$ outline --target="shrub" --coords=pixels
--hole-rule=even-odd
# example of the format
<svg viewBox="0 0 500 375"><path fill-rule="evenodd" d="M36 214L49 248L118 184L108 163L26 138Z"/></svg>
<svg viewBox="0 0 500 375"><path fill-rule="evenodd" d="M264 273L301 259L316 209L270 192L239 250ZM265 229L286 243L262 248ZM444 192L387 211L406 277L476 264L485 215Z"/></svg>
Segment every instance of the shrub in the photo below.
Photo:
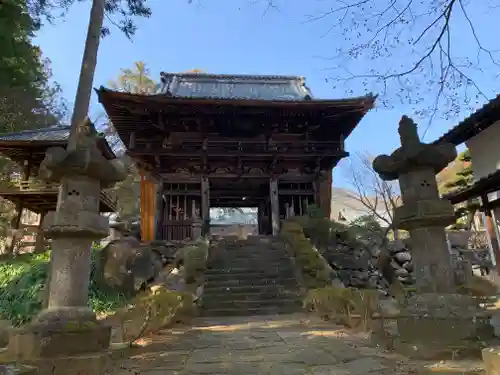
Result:
<svg viewBox="0 0 500 375"><path fill-rule="evenodd" d="M185 274L185 280L187 284L191 284L196 282L204 273L206 267L206 263L208 255L208 243L206 239L201 239L194 244L186 246L178 251L178 261L182 260L184 266Z"/></svg>
<svg viewBox="0 0 500 375"><path fill-rule="evenodd" d="M372 314L376 311L378 307L379 295L377 291L365 289L343 288L329 286L327 287L310 290L304 300L304 307L311 311L315 312L324 318L332 319L352 327L357 325L360 321L364 329L367 329L372 318ZM358 315L354 320L353 314Z"/></svg>
<svg viewBox="0 0 500 375"><path fill-rule="evenodd" d="M50 252L40 254L26 254L0 262L0 319L10 320L15 325L21 325L30 321L42 308L43 292L45 285L48 269L48 264L50 257ZM95 266L98 254L98 250L94 250L92 254L92 264L89 297L89 306L97 313L104 313L115 310L118 307L123 306L127 303L127 299L122 294L100 291L95 280Z"/></svg>
<svg viewBox="0 0 500 375"><path fill-rule="evenodd" d="M309 239L305 236L301 226L295 220L284 222L282 228L281 235L289 244L293 251L296 262L300 269L303 276L306 288L318 288L331 284L330 273L324 260L319 252L315 248Z"/></svg>
<svg viewBox="0 0 500 375"><path fill-rule="evenodd" d="M134 342L148 333L155 332L173 323L180 321L184 321L193 315L193 297L189 294L172 291L162 286L154 288L151 292L144 292L134 298L130 306L117 310L116 313L108 318L113 325L122 327L123 335L122 340L132 346Z"/></svg>

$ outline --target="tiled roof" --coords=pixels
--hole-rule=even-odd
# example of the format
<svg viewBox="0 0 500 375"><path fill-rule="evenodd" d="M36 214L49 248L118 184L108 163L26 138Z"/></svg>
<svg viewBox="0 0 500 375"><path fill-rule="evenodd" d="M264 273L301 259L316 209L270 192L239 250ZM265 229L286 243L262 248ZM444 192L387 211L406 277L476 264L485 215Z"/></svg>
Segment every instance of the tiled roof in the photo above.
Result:
<svg viewBox="0 0 500 375"><path fill-rule="evenodd" d="M465 201L469 199L478 197L483 194L487 194L492 193L499 190L500 182L500 170L496 170L496 171L474 182L474 184L470 186L443 195L443 199L447 199L453 204L457 204Z"/></svg>
<svg viewBox="0 0 500 375"><path fill-rule="evenodd" d="M63 125L65 126L56 126L52 127L33 130L29 130L18 132L0 134L0 142L3 141L48 141L50 142L65 141L69 138L69 134L70 126Z"/></svg>
<svg viewBox="0 0 500 375"><path fill-rule="evenodd" d="M16 154L19 149L23 149L35 147L35 148L55 146L65 146L69 138L70 129L70 125L59 125L45 128L0 134L0 146L3 154L11 159L15 157L6 150L14 150ZM103 137L99 137L98 142L98 147L107 159L113 159L116 157L108 141Z"/></svg>
<svg viewBox="0 0 500 375"><path fill-rule="evenodd" d="M491 100L482 107L451 129L433 143L443 143L448 142L457 146L465 142L479 133L492 125L496 122L500 120L500 95Z"/></svg>
<svg viewBox="0 0 500 375"><path fill-rule="evenodd" d="M244 99L263 100L287 100L294 101L309 100L313 97L310 91L305 85L304 78L293 76L271 76L249 75L220 75L200 73L161 73L161 81L160 92L173 97L196 98Z"/></svg>

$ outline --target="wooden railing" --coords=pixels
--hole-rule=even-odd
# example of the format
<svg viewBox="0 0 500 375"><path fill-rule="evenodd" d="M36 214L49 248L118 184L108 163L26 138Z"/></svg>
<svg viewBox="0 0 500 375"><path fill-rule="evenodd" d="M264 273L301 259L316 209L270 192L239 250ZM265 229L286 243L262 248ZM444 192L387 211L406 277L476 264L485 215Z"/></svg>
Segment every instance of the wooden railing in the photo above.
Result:
<svg viewBox="0 0 500 375"><path fill-rule="evenodd" d="M172 240L170 241L183 240L192 237L192 230L193 220L168 220L163 223L161 229L160 238L163 240Z"/></svg>
<svg viewBox="0 0 500 375"><path fill-rule="evenodd" d="M261 140L254 140L236 141L230 140L208 141L205 142L200 140L192 141L187 140L180 143L172 144L167 144L160 148L154 148L148 149L142 144L129 150L133 153L152 153L156 154L183 153L199 153L203 150L210 154L276 154L322 154L326 155L337 154L344 151L344 147L343 142L335 141L305 141L301 140L293 141L279 141L269 142Z"/></svg>
<svg viewBox="0 0 500 375"><path fill-rule="evenodd" d="M57 194L59 190L60 182L45 182L41 180L35 179L31 179L29 180L17 180L1 183L0 184L0 193L8 194L19 193L50 193ZM117 198L105 191L101 191L100 199L110 207L116 210L117 204Z"/></svg>
<svg viewBox="0 0 500 375"><path fill-rule="evenodd" d="M0 185L0 190L13 190L25 192L52 191L57 192L59 187L60 183L56 182L46 182L39 180L31 179L33 180L19 180L11 181L7 183Z"/></svg>

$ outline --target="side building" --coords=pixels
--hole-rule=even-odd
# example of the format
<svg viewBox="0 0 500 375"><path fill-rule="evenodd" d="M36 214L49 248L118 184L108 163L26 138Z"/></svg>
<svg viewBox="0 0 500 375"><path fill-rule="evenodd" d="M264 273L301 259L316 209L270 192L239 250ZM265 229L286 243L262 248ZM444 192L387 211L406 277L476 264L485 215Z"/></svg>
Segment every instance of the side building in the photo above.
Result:
<svg viewBox="0 0 500 375"><path fill-rule="evenodd" d="M492 100L451 129L433 143L449 142L457 146L465 143L470 152L472 169L475 181L473 185L449 194L442 197L448 199L454 204L458 204L478 197L482 205L480 209L483 214L490 249L496 261L497 267L500 271L500 248L499 244L500 232L499 226L500 212L500 95Z"/></svg>
<svg viewBox="0 0 500 375"><path fill-rule="evenodd" d="M10 226L7 243L8 251L12 250L17 239L23 236L21 225L21 217L24 209L39 215L38 224L39 228L44 215L49 211L56 210L57 201L59 190L59 183L42 182L38 177L38 172L40 165L44 158L46 150L51 147L66 147L69 136L69 126L56 126L47 128L0 134L0 155L11 160L17 164L19 172L13 173L8 181L3 181L0 185L0 196L14 203L16 207L16 212ZM101 212L116 212L116 200L105 192L101 190L100 205ZM98 142L99 149L107 159L114 159L115 155L103 136ZM43 235L38 227L36 244L38 248L43 247Z"/></svg>

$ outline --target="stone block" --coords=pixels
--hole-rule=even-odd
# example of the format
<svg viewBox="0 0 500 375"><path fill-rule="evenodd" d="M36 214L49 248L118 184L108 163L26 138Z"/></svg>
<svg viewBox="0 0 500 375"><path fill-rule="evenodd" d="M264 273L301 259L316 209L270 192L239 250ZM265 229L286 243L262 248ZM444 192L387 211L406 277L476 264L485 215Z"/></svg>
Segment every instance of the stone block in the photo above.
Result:
<svg viewBox="0 0 500 375"><path fill-rule="evenodd" d="M84 375L104 375L109 364L110 356L106 351L102 353L94 353L76 356L69 356L50 358L33 358L25 362L28 364L38 369L37 375L69 375L73 374Z"/></svg>
<svg viewBox="0 0 500 375"><path fill-rule="evenodd" d="M109 347L111 331L111 327L98 323L89 322L91 323L74 327L68 321L66 327L46 325L29 325L25 327L12 329L8 349L9 356L20 359L56 357L63 355L75 355L85 353L97 352L105 350Z"/></svg>
<svg viewBox="0 0 500 375"><path fill-rule="evenodd" d="M57 211L49 212L45 217L42 225L45 236L49 238L55 238L65 236L70 236L87 237L93 239L99 239L107 237L109 233L109 221L107 217L102 216L98 213L81 210L77 211L73 210L69 210L65 211Z"/></svg>
<svg viewBox="0 0 500 375"><path fill-rule="evenodd" d="M10 364L6 364L8 365L0 365L0 375L36 375L38 374L38 370L36 367L20 365Z"/></svg>
<svg viewBox="0 0 500 375"><path fill-rule="evenodd" d="M445 226L455 221L454 209L452 204L449 201L437 199L430 200L420 199L422 200L405 202L404 205L397 207L394 212L396 222L400 224L400 229L410 230L423 227L438 226Z"/></svg>
<svg viewBox="0 0 500 375"><path fill-rule="evenodd" d="M399 338L394 341L394 349L400 353L412 358L429 360L442 359L468 358L472 356L478 356L482 347L481 339L490 337L489 334L482 334L483 330L476 320L476 323L471 319L441 319L433 317L423 318L407 318L398 318L398 328ZM489 327L482 327L486 330L489 331Z"/></svg>
<svg viewBox="0 0 500 375"><path fill-rule="evenodd" d="M479 355L483 346L482 342L491 339L493 335L493 330L488 320L481 315L481 311L475 309L474 305L468 305L466 300L454 299L454 296L448 296L441 301L429 299L427 305L420 303L407 308L406 314L397 319L398 339L394 341L394 349L400 353L413 358L426 360L467 358ZM438 305L445 302L454 302L463 302L463 306L448 304Z"/></svg>
<svg viewBox="0 0 500 375"><path fill-rule="evenodd" d="M491 348L486 348L482 350L482 356L486 373L486 375L500 375L500 347L489 347Z"/></svg>
<svg viewBox="0 0 500 375"><path fill-rule="evenodd" d="M481 347L478 343L466 341L457 342L452 345L445 344L438 342L407 342L398 338L393 340L393 347L396 352L410 358L420 360L447 360L454 359L477 358L481 351Z"/></svg>
<svg viewBox="0 0 500 375"><path fill-rule="evenodd" d="M9 335L11 328L12 330L12 325L10 321L6 320L0 320L0 347L3 348L7 346L9 341Z"/></svg>
<svg viewBox="0 0 500 375"><path fill-rule="evenodd" d="M484 375L484 367L480 360L475 360L459 361L453 360L455 361L444 361L436 362L429 364L425 364L417 369L417 374L420 375Z"/></svg>
<svg viewBox="0 0 500 375"><path fill-rule="evenodd" d="M405 340L420 342L424 342L428 341L433 342L440 342L444 344L449 343L451 344L458 341L476 337L477 324L471 319L443 319L430 316L431 317L401 317L397 319L398 325L398 331L401 337Z"/></svg>

